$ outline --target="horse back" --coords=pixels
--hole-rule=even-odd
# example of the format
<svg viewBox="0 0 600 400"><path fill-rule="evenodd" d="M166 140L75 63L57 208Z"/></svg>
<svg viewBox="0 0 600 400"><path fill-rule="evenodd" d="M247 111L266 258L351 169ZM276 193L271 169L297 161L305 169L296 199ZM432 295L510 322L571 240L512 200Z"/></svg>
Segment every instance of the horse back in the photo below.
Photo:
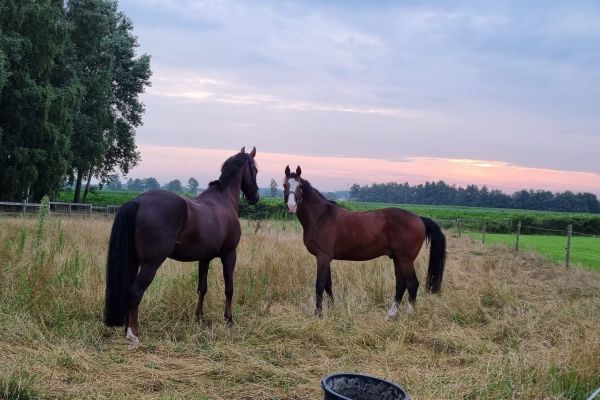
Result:
<svg viewBox="0 0 600 400"><path fill-rule="evenodd" d="M424 225L419 217L409 211L397 208L389 208L385 209L357 212L340 212L337 217L334 248L334 258L350 260L366 260L385 255L392 257L416 257L425 237Z"/></svg>

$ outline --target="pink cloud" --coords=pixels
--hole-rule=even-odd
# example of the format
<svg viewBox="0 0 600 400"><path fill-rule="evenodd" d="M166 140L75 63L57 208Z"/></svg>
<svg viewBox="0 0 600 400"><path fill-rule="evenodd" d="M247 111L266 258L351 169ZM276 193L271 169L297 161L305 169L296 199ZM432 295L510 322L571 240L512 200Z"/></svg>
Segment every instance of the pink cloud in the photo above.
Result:
<svg viewBox="0 0 600 400"><path fill-rule="evenodd" d="M354 157L327 157L263 152L258 148L257 160L259 171L259 185L266 188L273 177L280 185L283 178L283 170L288 163L292 169L301 164L304 177L323 190L345 189L353 183L365 184L387 182L407 182L414 184L442 180L448 183L463 186L470 184L487 185L491 188L498 188L509 193L521 189L539 188L555 191L585 191L600 194L600 174L581 171L566 171L519 166L500 161L415 157L397 161ZM154 177L163 183L176 178L186 183L188 178L194 176L204 187L209 181L218 178L222 162L240 149L223 150L145 145L139 145L143 161L130 173L132 177Z"/></svg>

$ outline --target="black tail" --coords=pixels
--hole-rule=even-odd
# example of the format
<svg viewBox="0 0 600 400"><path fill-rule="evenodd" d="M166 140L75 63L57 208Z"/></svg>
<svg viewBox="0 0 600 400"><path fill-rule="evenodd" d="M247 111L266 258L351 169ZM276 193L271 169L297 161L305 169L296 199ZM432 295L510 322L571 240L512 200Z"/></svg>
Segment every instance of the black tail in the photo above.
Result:
<svg viewBox="0 0 600 400"><path fill-rule="evenodd" d="M446 255L446 239L439 226L439 225L429 218L421 217L426 227L426 234L427 240L431 242L429 264L426 285L427 290L432 293L437 293L440 291L442 282Z"/></svg>
<svg viewBox="0 0 600 400"><path fill-rule="evenodd" d="M113 223L110 239L106 271L106 285L105 298L104 321L107 326L124 326L126 322L126 317L129 287L131 283L132 269L137 267L135 244L134 238L136 217L138 209L138 201L133 201L125 204L118 210Z"/></svg>

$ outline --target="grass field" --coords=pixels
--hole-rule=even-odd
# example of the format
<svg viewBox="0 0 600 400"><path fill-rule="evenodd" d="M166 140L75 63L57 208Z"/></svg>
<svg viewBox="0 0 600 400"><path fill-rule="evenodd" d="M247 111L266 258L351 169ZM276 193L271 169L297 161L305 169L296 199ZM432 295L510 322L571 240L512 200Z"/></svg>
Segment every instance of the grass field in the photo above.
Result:
<svg viewBox="0 0 600 400"><path fill-rule="evenodd" d="M279 399L321 399L320 377L335 371L358 371L390 379L404 386L413 399L540 399L583 399L600 384L600 275L581 269L561 269L530 252L516 254L501 247L487 247L468 238L448 235L449 252L442 295L428 295L420 288L416 312L391 322L383 320L393 294L393 270L389 259L382 258L368 262L333 262L333 288L337 298L335 305L326 307L323 319L313 317L315 261L302 244L300 227L296 222L263 221L255 234L256 223L244 221L235 279L234 310L235 326L229 329L222 321L224 297L219 261L212 264L205 308L208 325L198 327L193 318L196 299L197 272L194 263L165 262L140 306L142 346L129 349L121 330L105 328L101 322L104 291L104 267L110 223L109 218L49 219L41 224L36 219L0 218L0 398L116 398ZM419 278L423 283L428 255L423 252L416 261Z"/></svg>
<svg viewBox="0 0 600 400"><path fill-rule="evenodd" d="M377 209L387 207L399 207L407 209L419 215L426 216L449 224L457 218L471 220L487 220L489 231L497 233L510 233L516 230L517 222L521 220L522 226L532 226L536 228L566 230L568 224L573 224L574 231L590 234L600 234L600 214L559 212L473 207L401 204L369 203L346 201L341 201L340 205L348 209L357 211ZM287 219L283 199L266 197L261 199L257 206L247 206L243 204L240 211L243 217L261 219ZM138 196L141 192L101 190L89 193L88 202L97 206L112 205L120 205ZM72 200L73 192L61 192L57 200L68 202Z"/></svg>
<svg viewBox="0 0 600 400"><path fill-rule="evenodd" d="M521 235L519 241L519 247L523 250L533 250L548 258L550 260L561 265L565 265L566 251L566 236L534 235ZM570 264L573 266L582 266L592 270L600 272L600 237L591 237L573 236L571 242L571 249ZM516 237L514 234L486 234L486 244L492 245L501 244L506 246L511 249L515 249ZM482 240L482 233L478 233L468 232L469 236L478 241Z"/></svg>
<svg viewBox="0 0 600 400"><path fill-rule="evenodd" d="M348 208L355 210L364 210L375 209L385 207L399 207L407 209L417 214L425 216L430 216L442 219L449 219L464 218L467 216L477 219L488 219L492 217L495 219L511 219L517 216L533 215L549 217L567 217L571 218L590 217L595 217L600 218L600 215L585 213L566 212L544 211L500 208L455 206L433 205L399 204L360 202L347 201L342 204L348 204Z"/></svg>

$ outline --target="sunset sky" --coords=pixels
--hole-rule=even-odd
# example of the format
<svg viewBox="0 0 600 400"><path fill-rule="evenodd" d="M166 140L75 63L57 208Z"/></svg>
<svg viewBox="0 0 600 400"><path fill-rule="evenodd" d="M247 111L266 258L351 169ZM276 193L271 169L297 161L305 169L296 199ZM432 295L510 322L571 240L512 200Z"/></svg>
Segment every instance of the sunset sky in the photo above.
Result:
<svg viewBox="0 0 600 400"><path fill-rule="evenodd" d="M322 190L346 189L349 184L395 181L417 183L440 179L455 185L483 184L509 192L524 188L600 192L600 3L594 1L414 2L370 1L262 1L120 0L120 7L133 21L142 51L152 55L153 85L143 97L147 110L136 138L143 160L128 177L155 177L163 183L171 179L196 177L202 185L217 177L222 161L242 146L258 148L259 186L267 186L273 177L280 183L285 165L302 165L305 177Z"/></svg>

